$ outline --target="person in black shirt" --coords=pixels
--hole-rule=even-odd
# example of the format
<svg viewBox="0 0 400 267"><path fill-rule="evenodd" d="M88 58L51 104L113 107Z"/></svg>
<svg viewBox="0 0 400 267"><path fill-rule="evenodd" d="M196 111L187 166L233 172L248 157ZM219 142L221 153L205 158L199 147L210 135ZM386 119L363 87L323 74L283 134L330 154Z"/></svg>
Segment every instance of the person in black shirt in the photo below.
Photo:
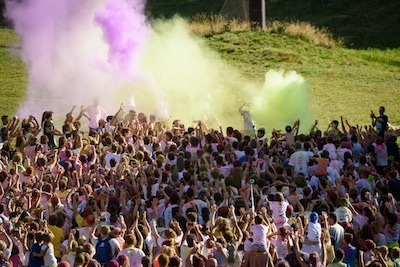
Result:
<svg viewBox="0 0 400 267"><path fill-rule="evenodd" d="M55 129L53 121L53 112L51 111L47 111L44 116L45 119L43 127L44 135L46 135L47 136L49 140L48 145L50 149L52 149L56 147L55 139L55 135L62 135L62 133L57 129Z"/></svg>
<svg viewBox="0 0 400 267"><path fill-rule="evenodd" d="M371 109L371 116L370 114L372 121L372 125L376 127L376 129L380 132L377 134L383 138L384 138L384 135L387 130L388 126L388 116L384 115L385 109L384 105L379 108L379 115L377 118Z"/></svg>

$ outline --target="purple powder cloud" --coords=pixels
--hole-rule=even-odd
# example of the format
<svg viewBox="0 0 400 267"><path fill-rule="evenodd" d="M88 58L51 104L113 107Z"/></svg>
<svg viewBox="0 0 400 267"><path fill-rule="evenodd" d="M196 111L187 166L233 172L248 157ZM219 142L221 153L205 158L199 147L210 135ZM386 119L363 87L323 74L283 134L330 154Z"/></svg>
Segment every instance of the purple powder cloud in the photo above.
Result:
<svg viewBox="0 0 400 267"><path fill-rule="evenodd" d="M109 0L104 8L99 9L95 14L95 22L100 25L103 31L103 38L109 46L109 61L117 66L119 72L129 76L137 75L138 69L137 65L141 51L147 42L149 37L150 29L146 22L146 18L144 14L145 1Z"/></svg>

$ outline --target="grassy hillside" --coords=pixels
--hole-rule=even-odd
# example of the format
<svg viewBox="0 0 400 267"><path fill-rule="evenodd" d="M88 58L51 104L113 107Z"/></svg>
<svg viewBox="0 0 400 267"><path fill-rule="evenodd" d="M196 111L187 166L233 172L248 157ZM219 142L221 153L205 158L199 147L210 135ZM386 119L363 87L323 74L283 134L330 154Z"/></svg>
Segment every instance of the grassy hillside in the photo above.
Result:
<svg viewBox="0 0 400 267"><path fill-rule="evenodd" d="M20 59L15 47L18 41L13 31L8 29L0 29L0 98L1 102L0 109L0 114L13 114L17 109L19 104L24 98L27 81L27 74L26 69L23 63Z"/></svg>
<svg viewBox="0 0 400 267"><path fill-rule="evenodd" d="M369 123L369 113L371 108L375 110L381 105L386 105L392 123L400 124L400 108L398 104L400 100L400 49L394 49L381 51L376 49L364 50L356 50L344 48L327 48L316 45L304 39L276 33L250 32L243 32L239 33L225 33L208 37L207 42L214 49L220 52L223 58L240 69L251 78L261 80L266 70L273 69L295 70L311 82L311 106L320 120L325 123L333 119L338 119L340 115L349 117L352 122Z"/></svg>
<svg viewBox="0 0 400 267"><path fill-rule="evenodd" d="M267 0L269 19L310 21L314 25L327 27L338 37L344 37L345 47L329 48L308 37L309 33L302 35L281 30L277 27L266 32L244 30L238 32L220 31L203 35L205 42L225 60L235 66L249 78L259 82L263 81L265 72L271 69L295 70L311 83L311 108L324 126L332 119L338 119L340 115L346 116L351 122L368 123L370 108L377 112L379 105L385 105L391 123L400 125L400 67L399 16L398 12L400 1L387 1L383 3L378 0L372 0L347 2L343 0L284 0ZM13 114L24 96L27 82L27 70L17 55L18 51L14 46L19 43L12 30L0 29L0 98L2 102L0 114ZM225 0L149 0L148 13L153 17L170 17L177 13L187 18L192 18L197 13L217 14ZM376 47L364 49L362 47Z"/></svg>
<svg viewBox="0 0 400 267"><path fill-rule="evenodd" d="M267 20L272 21L276 20L283 21L306 21L318 27L325 27L337 37L343 38L347 47L360 48L366 48L370 47L381 48L396 48L400 46L400 33L399 29L400 21L400 1L396 0L357 0L353 1L341 0L266 0L267 8ZM148 6L148 11L151 16L156 17L170 17L176 14L189 18L198 13L214 14L218 14L225 0L150 0Z"/></svg>
<svg viewBox="0 0 400 267"><path fill-rule="evenodd" d="M381 0L357 0L353 1L343 0L267 0L269 19L273 20L277 19L282 20L294 20L307 21L319 27L326 27L336 36L344 38L345 43L348 47L363 48L373 47L382 48L396 48L400 46L400 33L399 29L400 21L400 1L394 0L383 1Z"/></svg>
<svg viewBox="0 0 400 267"><path fill-rule="evenodd" d="M220 11L225 0L147 0L147 11L149 16L157 18L169 18L177 14L183 17L188 18L200 13L209 14L218 14Z"/></svg>
<svg viewBox="0 0 400 267"><path fill-rule="evenodd" d="M285 34L261 32L257 31L247 31L235 33L226 32L205 37L206 43L213 49L219 52L222 58L239 69L248 77L261 83L267 70L276 69L295 70L306 78L311 83L311 108L324 126L332 119L338 119L340 115L349 118L350 122L369 123L369 113L371 108L377 112L379 105L385 105L391 122L395 124L400 124L400 108L398 104L400 100L400 49L380 50L375 49L363 50L358 50L343 48L326 48L300 37L295 37ZM2 102L0 109L0 114L13 114L17 108L24 95L27 80L26 75L26 69L12 48L17 40L12 31L2 29L0 33L0 98Z"/></svg>

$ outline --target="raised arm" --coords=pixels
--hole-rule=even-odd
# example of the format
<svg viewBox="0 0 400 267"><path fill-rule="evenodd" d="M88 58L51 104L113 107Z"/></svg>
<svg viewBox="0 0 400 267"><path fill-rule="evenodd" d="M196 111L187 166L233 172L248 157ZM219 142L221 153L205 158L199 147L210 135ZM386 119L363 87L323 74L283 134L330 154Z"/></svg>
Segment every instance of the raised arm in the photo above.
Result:
<svg viewBox="0 0 400 267"><path fill-rule="evenodd" d="M124 112L124 105L122 102L118 111L117 111L113 117L110 122L110 125L114 126L117 120Z"/></svg>
<svg viewBox="0 0 400 267"><path fill-rule="evenodd" d="M346 134L348 133L345 126L343 116L340 116L342 129L343 133Z"/></svg>

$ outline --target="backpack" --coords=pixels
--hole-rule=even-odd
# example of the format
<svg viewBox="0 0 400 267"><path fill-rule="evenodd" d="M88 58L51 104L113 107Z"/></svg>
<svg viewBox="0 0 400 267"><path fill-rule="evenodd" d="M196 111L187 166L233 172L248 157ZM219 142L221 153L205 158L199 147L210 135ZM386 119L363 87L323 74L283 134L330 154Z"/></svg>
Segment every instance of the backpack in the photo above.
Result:
<svg viewBox="0 0 400 267"><path fill-rule="evenodd" d="M105 239L99 239L97 244L96 247L96 253L94 257L101 265L106 265L111 261L113 256L112 254L112 250L109 240L110 242L111 237L109 237Z"/></svg>

